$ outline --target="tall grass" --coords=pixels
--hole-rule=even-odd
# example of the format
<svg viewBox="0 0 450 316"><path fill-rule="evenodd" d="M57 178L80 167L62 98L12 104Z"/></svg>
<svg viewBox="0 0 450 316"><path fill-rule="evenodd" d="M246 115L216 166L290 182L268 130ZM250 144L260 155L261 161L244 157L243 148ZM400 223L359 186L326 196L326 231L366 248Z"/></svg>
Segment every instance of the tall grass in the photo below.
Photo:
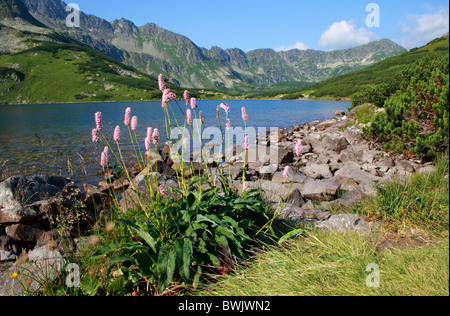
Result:
<svg viewBox="0 0 450 316"><path fill-rule="evenodd" d="M380 219L393 225L400 230L405 227L415 226L425 230L437 232L448 231L449 227L449 162L447 153L438 158L435 163L436 172L424 173L418 172L405 178L395 176L390 180L378 185L377 190L377 194L355 207L352 211L358 212L371 217Z"/></svg>
<svg viewBox="0 0 450 316"><path fill-rule="evenodd" d="M399 249L378 251L377 247L382 239L375 240L355 234L328 234L316 232L307 237L298 239L287 247L258 252L250 263L237 269L235 273L224 277L220 277L219 282L208 285L195 294L203 296L417 296L445 296L449 294L449 253L448 240L442 239L428 247L409 249ZM365 271L370 264L377 264L380 269L380 287L368 287L367 281L371 272Z"/></svg>

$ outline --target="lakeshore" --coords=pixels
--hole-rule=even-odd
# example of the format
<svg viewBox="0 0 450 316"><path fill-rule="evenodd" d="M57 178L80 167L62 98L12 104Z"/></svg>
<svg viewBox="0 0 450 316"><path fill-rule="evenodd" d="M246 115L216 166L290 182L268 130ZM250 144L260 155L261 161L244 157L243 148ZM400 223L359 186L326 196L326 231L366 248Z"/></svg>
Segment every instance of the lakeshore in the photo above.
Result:
<svg viewBox="0 0 450 316"><path fill-rule="evenodd" d="M376 192L375 185L396 177L404 179L416 172L431 173L435 171L434 166L400 156L394 157L377 149L371 144L361 138L361 126L348 123L354 122L353 114L311 122L259 136L256 144L250 146L249 151L262 152L261 148L276 148L276 163L272 163L270 155L259 156L257 161L244 163L246 157L242 146L234 146L233 157L225 163L210 162L206 171L203 163L193 163L189 172L182 172L187 181L194 176L208 173L214 175L222 172L228 177L230 186L242 192L244 180L249 187L263 190L267 201L271 206L267 213L278 211L278 217L296 225L312 227L326 231L357 233L363 235L371 235L382 223L358 214L349 214L345 211ZM136 204L138 198L149 198L149 188L146 184L147 176L153 176L166 193L179 186L173 171L180 172L182 167L174 162L166 146L157 152L147 152L145 166L136 165L127 172L110 173L96 187L85 183L80 189L68 178L53 176L14 177L0 183L0 206L0 232L2 240L2 264L8 267L2 274L5 281L17 268L14 263L20 255L20 249L27 249L36 262L50 261L54 269L59 269L66 258L81 251L87 245L92 225L98 221L98 214L107 211L112 207L111 194L120 196L120 209L124 211ZM71 220L62 224L50 215L62 206ZM300 138L303 142L301 158L295 158L295 144ZM27 192L18 200L5 200L5 196L20 196L19 192ZM290 167L288 178L283 174L286 167ZM128 180L126 174L132 177L132 184Z"/></svg>

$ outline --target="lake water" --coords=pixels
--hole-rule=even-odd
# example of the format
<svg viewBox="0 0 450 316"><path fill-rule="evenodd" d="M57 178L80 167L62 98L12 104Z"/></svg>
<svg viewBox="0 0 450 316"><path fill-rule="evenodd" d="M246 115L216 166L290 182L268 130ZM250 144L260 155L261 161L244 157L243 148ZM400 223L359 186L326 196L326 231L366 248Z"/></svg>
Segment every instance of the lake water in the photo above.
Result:
<svg viewBox="0 0 450 316"><path fill-rule="evenodd" d="M124 102L30 105L10 105L0 106L0 178L6 174L55 174L69 176L79 184L83 182L94 184L101 178L101 168L99 164L99 154L105 144L96 145L92 143L91 131L95 127L94 112L102 112L104 132L111 142L114 128L118 124L122 129L121 146L124 152L131 156L132 148L127 129L123 124L125 108L130 106L133 115L138 116L137 138L142 140L140 146L144 146L147 127L159 128L161 135L161 144L166 141L164 114L160 101L148 102ZM229 118L233 126L243 126L241 107L246 107L249 118L247 127L263 127L270 129L271 127L290 128L294 125L333 117L336 110L347 110L351 102L319 101L240 100L225 100L230 108ZM220 124L216 119L216 108L224 100L199 100L197 114L202 109L206 126L225 126L225 112L221 110ZM171 102L171 108L180 121L184 121L180 108L185 112L186 106L183 101Z"/></svg>

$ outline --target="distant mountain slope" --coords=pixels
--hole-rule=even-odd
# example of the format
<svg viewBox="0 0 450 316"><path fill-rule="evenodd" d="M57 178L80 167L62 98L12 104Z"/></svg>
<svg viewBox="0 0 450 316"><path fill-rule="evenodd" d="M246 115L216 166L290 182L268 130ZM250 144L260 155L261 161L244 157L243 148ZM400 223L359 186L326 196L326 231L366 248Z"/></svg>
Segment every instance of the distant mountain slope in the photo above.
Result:
<svg viewBox="0 0 450 316"><path fill-rule="evenodd" d="M289 99L296 99L306 95L317 98L349 98L355 93L376 85L388 83L407 66L416 61L426 56L430 53L441 54L448 54L449 50L449 38L447 33L445 36L434 40L422 47L413 49L400 55L388 58L361 70L339 76L335 78L326 80L317 84L288 93L278 94L278 97ZM277 97L274 93L270 97Z"/></svg>
<svg viewBox="0 0 450 316"><path fill-rule="evenodd" d="M209 50L198 46L186 37L166 30L150 23L138 28L132 22L125 19L108 22L95 16L81 13L80 20L80 28L67 28L65 24L66 15L65 3L59 0L23 0L32 15L50 27L60 30L117 60L148 74L155 75L163 73L175 83L187 87L230 89L240 85L255 86L297 82L318 82L341 74L360 69L388 57L397 55L407 50L389 40L382 40L346 50L327 52L309 50L305 51L293 50L286 52L276 52L270 49L260 49L246 53L237 48L224 50L218 47L213 47Z"/></svg>
<svg viewBox="0 0 450 316"><path fill-rule="evenodd" d="M15 28L21 29L35 27L42 28L46 28L46 26L33 17L28 11L24 4L21 0L0 0L0 20L2 20L3 25L8 26L14 25Z"/></svg>
<svg viewBox="0 0 450 316"><path fill-rule="evenodd" d="M134 69L66 35L57 32L45 26L33 18L19 0L0 0L0 104L97 101L153 100L162 98L159 90L157 79ZM172 90L179 95L184 92L176 87ZM192 95L202 96L198 91L192 91Z"/></svg>

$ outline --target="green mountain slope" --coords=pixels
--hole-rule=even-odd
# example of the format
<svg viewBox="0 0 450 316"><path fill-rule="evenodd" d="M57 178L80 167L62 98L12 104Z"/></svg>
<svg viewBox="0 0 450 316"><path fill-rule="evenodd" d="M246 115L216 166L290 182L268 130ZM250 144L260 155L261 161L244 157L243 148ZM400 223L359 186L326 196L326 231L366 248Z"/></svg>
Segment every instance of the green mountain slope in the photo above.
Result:
<svg viewBox="0 0 450 316"><path fill-rule="evenodd" d="M117 60L148 74L155 76L162 73L180 86L226 90L242 93L250 92L256 87L263 91L273 91L272 85L291 87L293 82L313 83L345 73L363 68L388 57L397 55L406 51L403 47L385 39L350 49L331 52L293 50L285 52L276 52L271 49L259 49L247 53L237 48L223 50L218 47L207 49L199 47L187 37L171 32L151 23L138 27L128 20L122 19L110 22L95 16L81 13L80 18L80 28L67 28L64 23L67 14L64 9L65 5L61 0L23 0L32 15L47 25L83 42Z"/></svg>
<svg viewBox="0 0 450 316"><path fill-rule="evenodd" d="M361 70L342 75L338 77L324 81L312 86L298 90L292 91L287 95L280 93L278 97L293 99L299 98L305 95L316 98L351 98L352 95L365 89L381 84L387 84L409 65L414 62L426 56L430 53L443 54L448 53L449 49L449 40L448 35L437 39L422 47L414 49L400 55L388 58L382 61Z"/></svg>

